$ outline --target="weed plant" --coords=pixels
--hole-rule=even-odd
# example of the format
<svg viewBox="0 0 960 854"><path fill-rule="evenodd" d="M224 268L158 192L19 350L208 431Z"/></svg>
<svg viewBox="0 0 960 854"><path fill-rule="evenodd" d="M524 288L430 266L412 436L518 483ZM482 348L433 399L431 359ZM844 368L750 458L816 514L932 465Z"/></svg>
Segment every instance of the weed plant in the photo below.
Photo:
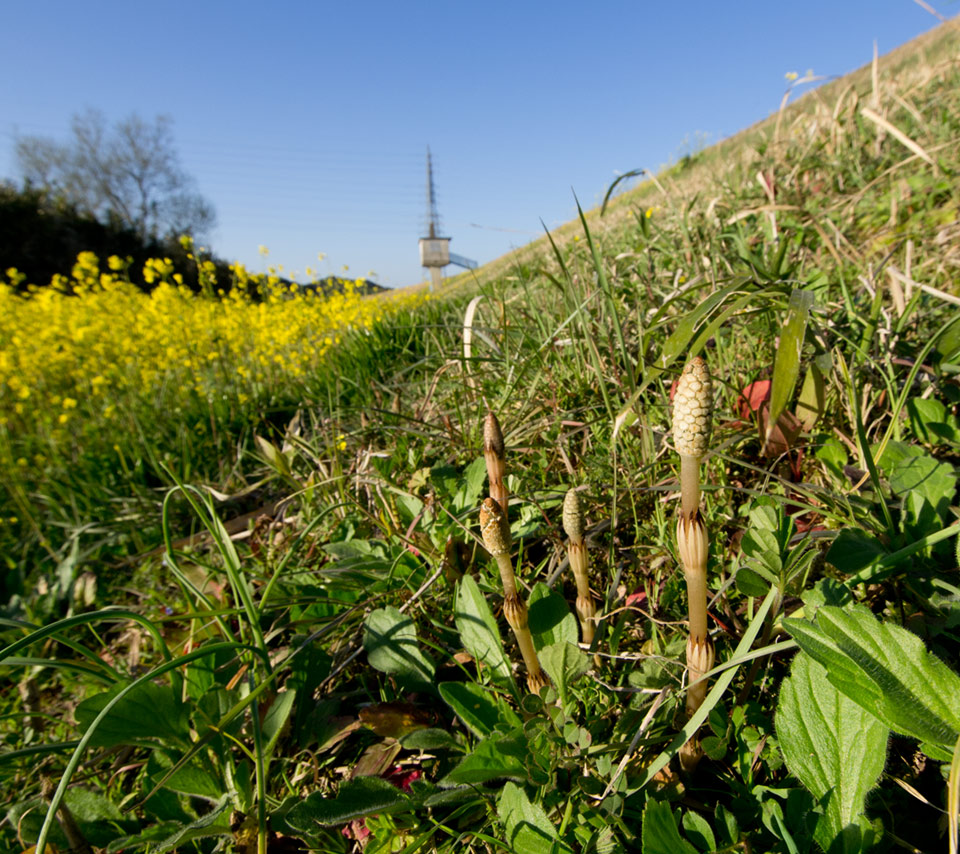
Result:
<svg viewBox="0 0 960 854"><path fill-rule="evenodd" d="M239 479L279 498L250 518L225 499L211 470L164 459L173 488L156 497L162 550L139 564L132 584L100 561L57 562L57 608L38 604L52 593L24 592L3 624L0 784L9 804L0 834L12 851L45 844L153 851L612 852L956 850L960 720L957 464L960 459L960 325L957 290L960 117L955 31L947 25L928 49L816 92L714 153L708 150L548 237L544 247L438 301L379 320L348 336L297 387L308 402L225 464ZM700 465L701 513L709 522L707 633L716 652L702 704L687 704L687 601L675 534L681 476L671 438L671 389L684 364L701 355L713 380L713 437ZM482 421L495 411L503 432L511 548L490 558L481 543L477 512L487 491ZM577 486L597 608L592 643L582 644L561 525L563 498ZM527 628L549 685L527 692L501 609L503 562L509 563L527 607ZM109 525L118 509L100 498L94 475L62 483L58 501L93 526ZM680 769L680 748L697 733L704 756L691 774ZM191 438L184 457L193 461L224 446ZM95 417L86 398L72 417ZM22 485L25 506L43 505Z"/></svg>

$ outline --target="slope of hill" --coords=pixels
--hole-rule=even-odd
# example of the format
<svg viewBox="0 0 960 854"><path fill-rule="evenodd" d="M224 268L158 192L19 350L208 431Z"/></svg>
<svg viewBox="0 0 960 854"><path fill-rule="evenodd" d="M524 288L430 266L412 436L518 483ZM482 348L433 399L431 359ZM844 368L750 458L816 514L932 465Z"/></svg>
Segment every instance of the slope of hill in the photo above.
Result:
<svg viewBox="0 0 960 854"><path fill-rule="evenodd" d="M612 852L956 850L960 685L958 487L960 480L960 184L960 58L952 22L647 182L422 303L344 332L312 369L283 378L288 396L236 413L234 398L211 392L194 423L159 411L181 430L171 448L151 446L143 417L119 419L117 454L86 477L42 459L3 460L4 484L17 500L0 513L29 522L2 550L9 568L30 580L7 604L4 689L0 694L0 788L8 805L0 836L6 847L253 851Z"/></svg>

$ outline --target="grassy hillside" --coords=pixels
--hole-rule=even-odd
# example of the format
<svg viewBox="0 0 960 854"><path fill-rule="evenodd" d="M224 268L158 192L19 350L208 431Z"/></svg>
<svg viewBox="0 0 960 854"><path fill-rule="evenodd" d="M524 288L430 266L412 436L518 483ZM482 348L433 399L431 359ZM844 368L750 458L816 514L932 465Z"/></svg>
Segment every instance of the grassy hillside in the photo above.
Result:
<svg viewBox="0 0 960 854"><path fill-rule="evenodd" d="M192 422L128 397L135 418L96 422L98 447L121 446L125 466L63 440L58 467L6 466L3 480L33 524L10 529L7 563L17 582L4 619L1 786L9 806L0 836L12 851L35 845L157 851L799 851L948 850L957 810L947 782L960 774L958 470L960 459L960 224L960 57L953 23L842 80L833 81L737 136L613 199L610 204L457 282L440 298L355 321L336 344L312 354L292 335L299 374L275 368L256 403L236 410L243 384L211 390L197 399ZM176 398L177 364L151 380ZM237 357L256 365L262 340Z"/></svg>

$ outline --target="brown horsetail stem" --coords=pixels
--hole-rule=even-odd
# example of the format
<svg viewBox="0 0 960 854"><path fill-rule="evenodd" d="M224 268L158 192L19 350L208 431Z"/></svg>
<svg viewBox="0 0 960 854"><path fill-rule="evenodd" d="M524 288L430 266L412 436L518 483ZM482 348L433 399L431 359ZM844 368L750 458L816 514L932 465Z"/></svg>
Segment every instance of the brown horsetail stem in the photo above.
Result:
<svg viewBox="0 0 960 854"><path fill-rule="evenodd" d="M527 670L527 685L530 692L536 694L548 683L537 657L528 623L527 607L518 592L508 545L503 536L502 528L503 516L500 506L494 499L489 497L483 501L480 511L480 527L485 546L497 562L504 590L504 615L515 636Z"/></svg>
<svg viewBox="0 0 960 854"><path fill-rule="evenodd" d="M489 481L489 496L498 504L502 511L502 519L501 526L508 552L511 546L511 536L508 517L509 493L505 484L506 470L505 445L502 431L498 420L492 411L488 411L484 421L483 438L484 455Z"/></svg>
<svg viewBox="0 0 960 854"><path fill-rule="evenodd" d="M707 681L701 677L714 666L715 650L707 631L707 578L706 573L709 544L706 528L700 510L700 462L709 445L712 407L712 384L706 361L697 356L686 365L678 382L674 397L673 420L674 443L680 459L681 510L677 525L677 546L684 568L688 594L689 634L686 652L688 675L686 702L687 717L691 716L702 706L707 690ZM680 750L680 761L685 770L693 771L703 754L699 740L695 735Z"/></svg>
<svg viewBox="0 0 960 854"><path fill-rule="evenodd" d="M582 510L576 490L570 489L565 495L562 514L563 528L568 537L567 549L569 562L574 576L577 588L576 610L581 623L583 642L588 645L592 644L595 635L596 613L596 605L590 590L587 550L584 539L584 522ZM595 656L595 663L599 666L599 656Z"/></svg>

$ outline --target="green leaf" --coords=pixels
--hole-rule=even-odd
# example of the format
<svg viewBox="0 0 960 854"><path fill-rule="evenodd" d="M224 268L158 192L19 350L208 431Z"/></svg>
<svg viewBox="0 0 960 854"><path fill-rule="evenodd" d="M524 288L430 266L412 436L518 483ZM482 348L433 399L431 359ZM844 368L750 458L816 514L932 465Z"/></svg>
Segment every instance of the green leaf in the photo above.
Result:
<svg viewBox="0 0 960 854"><path fill-rule="evenodd" d="M565 599L542 582L538 582L531 592L528 602L528 616L529 626L537 651L553 644L567 642L576 644L578 640L577 620Z"/></svg>
<svg viewBox="0 0 960 854"><path fill-rule="evenodd" d="M217 798L225 791L224 781L219 775L215 775L203 765L201 757L195 757L164 780L163 787L170 791L213 799ZM173 765L174 761L166 750L156 750L151 756L146 768L153 784L157 783Z"/></svg>
<svg viewBox="0 0 960 854"><path fill-rule="evenodd" d="M787 319L781 332L775 358L769 408L768 429L765 441L769 440L770 434L791 398L799 373L801 352L810 309L815 299L813 292L802 290L795 290L791 293Z"/></svg>
<svg viewBox="0 0 960 854"><path fill-rule="evenodd" d="M432 685L435 669L434 661L421 651L418 644L416 629L411 618L391 606L371 612L364 624L363 645L367 653L370 664L377 669L397 676L411 683L422 685Z"/></svg>
<svg viewBox="0 0 960 854"><path fill-rule="evenodd" d="M124 816L112 800L101 793L73 786L65 795L64 801L75 819L82 834L91 845L100 848L106 846L117 836L119 827L131 833L136 827L136 822Z"/></svg>
<svg viewBox="0 0 960 854"><path fill-rule="evenodd" d="M859 852L863 836L872 833L869 823L863 815L866 796L875 786L884 766L889 729L862 707L845 696L828 680L826 670L807 654L800 652L794 659L790 676L782 683L775 720L777 735L788 769L825 808L816 827L815 838L824 850L834 851L835 840L842 836L841 851Z"/></svg>
<svg viewBox="0 0 960 854"><path fill-rule="evenodd" d="M740 830L735 816L721 804L718 804L715 809L716 826L721 834L722 842L729 845L734 845L740 841Z"/></svg>
<svg viewBox="0 0 960 854"><path fill-rule="evenodd" d="M783 567L779 540L775 531L762 528L752 528L745 532L741 542L741 548L744 555L755 562L754 568L767 578L769 573L771 580L777 580ZM765 573L761 569L765 569L769 572Z"/></svg>
<svg viewBox="0 0 960 854"><path fill-rule="evenodd" d="M480 685L467 682L447 682L439 684L439 693L444 700L475 735L484 737L499 729L502 733L520 725L521 721L505 701Z"/></svg>
<svg viewBox="0 0 960 854"><path fill-rule="evenodd" d="M956 417L948 413L943 403L934 399L912 398L907 402L906 407L912 432L922 442L933 445L945 442L960 443L960 432Z"/></svg>
<svg viewBox="0 0 960 854"><path fill-rule="evenodd" d="M544 854L548 852L572 854L571 849L558 840L557 831L540 805L531 803L524 789L509 781L504 787L498 800L498 814L505 827L506 841L511 851L517 854Z"/></svg>
<svg viewBox="0 0 960 854"><path fill-rule="evenodd" d="M293 709L296 691L288 690L277 694L264 719L262 727L263 738L265 738L264 755L269 759L273 752Z"/></svg>
<svg viewBox="0 0 960 854"><path fill-rule="evenodd" d="M489 606L474 579L467 574L460 582L456 593L454 618L463 646L477 660L483 663L494 679L501 682L512 683L512 674L510 665L505 655L497 624Z"/></svg>
<svg viewBox="0 0 960 854"><path fill-rule="evenodd" d="M458 515L466 510L475 508L479 502L479 498L487 475L485 460L482 456L475 460L465 469L461 485L453 499L453 510Z"/></svg>
<svg viewBox="0 0 960 854"><path fill-rule="evenodd" d="M838 478L844 478L844 467L849 463L849 456L845 445L837 439L832 437L828 437L823 440L815 454L818 459L822 461L833 475Z"/></svg>
<svg viewBox="0 0 960 854"><path fill-rule="evenodd" d="M796 413L804 432L808 433L812 431L817 422L822 416L825 410L826 399L824 377L818 365L814 362L809 367L797 400Z"/></svg>
<svg viewBox="0 0 960 854"><path fill-rule="evenodd" d="M923 752L940 761L950 761L954 744L960 734L960 678L941 661L926 650L920 638L899 626L878 622L865 606L855 606L848 611L835 606L823 606L818 609L815 623L793 619L784 619L784 625L802 649L826 668L829 681L841 692L895 731L921 740Z"/></svg>
<svg viewBox="0 0 960 854"><path fill-rule="evenodd" d="M321 792L315 791L285 814L286 822L293 828L307 832L315 830L317 825L324 826L339 825L370 815L388 813L406 807L411 800L401 790L380 777L359 777L342 784L335 798L325 797Z"/></svg>
<svg viewBox="0 0 960 854"><path fill-rule="evenodd" d="M826 560L842 573L853 574L877 559L882 557L888 553L878 540L858 528L843 528L834 540L826 554Z"/></svg>
<svg viewBox="0 0 960 854"><path fill-rule="evenodd" d="M149 845L155 842L162 841L184 829L185 823L177 820L166 820L159 823L146 826L132 835L118 837L112 833L112 841L102 849L105 854L119 854L144 849ZM212 835L218 835L218 832Z"/></svg>
<svg viewBox="0 0 960 854"><path fill-rule="evenodd" d="M683 816L682 823L685 832L688 838L702 851L710 852L715 850L717 846L714 834L708 821L698 813L689 809Z"/></svg>
<svg viewBox="0 0 960 854"><path fill-rule="evenodd" d="M413 731L400 739L404 750L420 750L431 751L439 749L450 749L462 752L463 748L459 746L449 731L437 728L427 728Z"/></svg>
<svg viewBox="0 0 960 854"><path fill-rule="evenodd" d="M892 468L889 474L890 489L899 496L903 497L908 514L914 523L926 521L931 522L934 527L938 527L937 522L945 519L949 507L956 492L957 478L951 465L939 462L927 453L923 452L900 459ZM923 504L928 504L930 509L935 512L938 519L930 520Z"/></svg>
<svg viewBox="0 0 960 854"><path fill-rule="evenodd" d="M528 779L527 766L529 759L526 740L521 727L504 736L494 736L480 741L472 752L465 757L444 779L440 785L459 784L478 784L501 778L509 778L524 781Z"/></svg>
<svg viewBox="0 0 960 854"><path fill-rule="evenodd" d="M130 745L156 746L158 742L182 745L189 742L189 707L178 700L170 686L146 682L126 694L110 711L99 725L90 742L92 747L105 747L123 744ZM126 686L118 685L105 692L97 694L81 702L75 710L75 717L79 726L85 730L113 697Z"/></svg>
<svg viewBox="0 0 960 854"><path fill-rule="evenodd" d="M190 824L182 827L155 847L150 848L151 852L162 852L183 850L185 843L195 839L230 834L229 814L227 810L229 806L229 797L225 794L211 811Z"/></svg>
<svg viewBox="0 0 960 854"><path fill-rule="evenodd" d="M747 596L756 597L761 597L765 595L772 585L778 579L766 577L762 572L741 565L737 570L734 580L738 591Z"/></svg>
<svg viewBox="0 0 960 854"><path fill-rule="evenodd" d="M569 685L589 670L589 659L576 643L562 642L545 647L539 651L538 658L558 691L561 703L565 709L568 705L568 689Z"/></svg>
<svg viewBox="0 0 960 854"><path fill-rule="evenodd" d="M681 837L669 803L649 800L644 810L642 821L642 854L698 854L697 849Z"/></svg>

